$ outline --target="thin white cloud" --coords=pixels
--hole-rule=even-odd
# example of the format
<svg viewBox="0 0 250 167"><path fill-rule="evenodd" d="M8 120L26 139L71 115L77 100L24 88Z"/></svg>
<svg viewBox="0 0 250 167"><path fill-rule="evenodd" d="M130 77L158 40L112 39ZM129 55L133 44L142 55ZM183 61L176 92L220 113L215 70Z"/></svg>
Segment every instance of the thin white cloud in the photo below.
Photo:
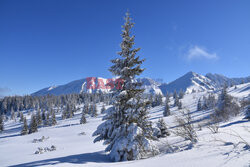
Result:
<svg viewBox="0 0 250 167"><path fill-rule="evenodd" d="M191 47L188 51L187 55L187 59L190 60L201 58L210 59L218 59L218 57L216 53L210 53L204 49L202 49L202 48L198 46L193 46L195 47Z"/></svg>

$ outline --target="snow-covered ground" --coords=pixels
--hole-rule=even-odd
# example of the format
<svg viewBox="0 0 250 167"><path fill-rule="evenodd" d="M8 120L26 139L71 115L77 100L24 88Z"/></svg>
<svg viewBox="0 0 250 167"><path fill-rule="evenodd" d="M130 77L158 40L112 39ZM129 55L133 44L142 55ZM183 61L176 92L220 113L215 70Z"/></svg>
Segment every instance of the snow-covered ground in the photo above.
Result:
<svg viewBox="0 0 250 167"><path fill-rule="evenodd" d="M184 167L223 166L239 166L250 167L250 148L245 147L245 144L237 142L244 140L250 143L250 121L244 120L242 114L226 123L221 123L218 134L214 134L206 127L202 127L202 130L198 131L198 124L202 124L206 119L208 115L211 111L196 111L197 101L205 92L186 94L182 100L183 107L190 110L195 121L199 140L191 149L189 143L181 138L176 136L172 133L169 137L160 139L156 144L160 147L161 154L151 158L140 160L125 162L112 162L103 150L106 147L100 142L94 144L92 134L103 119L101 114L97 118L87 117L87 124L79 124L81 115L78 111L73 118L65 120L60 120L60 114L57 115L57 125L52 127L45 127L39 128L38 132L29 135L21 136L20 134L22 123L11 121L5 122L5 131L0 134L0 167L11 166L22 166L26 167L41 166L102 166L133 166L137 167L158 166ZM248 97L250 92L249 84L244 84L229 89L229 93L238 98ZM168 117L163 117L169 127L170 131L173 131L175 126L175 115L179 113L176 107L171 107L171 115ZM158 106L150 110L150 117L151 121L156 122L162 115L164 107ZM38 147L51 147L52 145L56 146L56 151L46 152L42 154L34 154ZM33 139L39 139L43 136L50 137L43 142L32 143ZM98 106L99 112L102 105ZM170 104L174 104L172 98ZM80 134L85 131L85 135Z"/></svg>

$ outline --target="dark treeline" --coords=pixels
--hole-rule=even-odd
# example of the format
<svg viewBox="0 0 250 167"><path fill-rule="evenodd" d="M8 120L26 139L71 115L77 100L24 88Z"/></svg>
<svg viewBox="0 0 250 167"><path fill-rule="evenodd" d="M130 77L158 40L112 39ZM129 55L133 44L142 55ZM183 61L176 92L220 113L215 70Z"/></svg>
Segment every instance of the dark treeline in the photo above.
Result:
<svg viewBox="0 0 250 167"><path fill-rule="evenodd" d="M40 96L32 96L28 95L24 96L14 96L4 97L4 98L0 100L0 113L6 115L11 115L12 112L16 112L26 110L30 110L34 109L37 110L39 109L49 111L47 110L54 109L60 109L64 108L68 105L76 105L84 103L95 103L104 102L108 104L112 96L111 94L104 94L98 93L92 94L85 93L81 94L71 94L56 96L52 95Z"/></svg>

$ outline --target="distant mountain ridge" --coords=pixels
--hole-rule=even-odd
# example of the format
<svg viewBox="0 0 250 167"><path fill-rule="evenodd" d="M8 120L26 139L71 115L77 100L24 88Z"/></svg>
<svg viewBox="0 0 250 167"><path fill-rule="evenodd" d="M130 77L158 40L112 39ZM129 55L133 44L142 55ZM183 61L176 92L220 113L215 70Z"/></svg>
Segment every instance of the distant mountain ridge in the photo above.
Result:
<svg viewBox="0 0 250 167"><path fill-rule="evenodd" d="M230 86L231 85L236 85L250 82L250 76L243 78L244 77L238 78L229 78L225 76L220 74L216 74L208 73L209 74L204 75L208 78L213 81L213 83L216 87L220 87L226 84Z"/></svg>
<svg viewBox="0 0 250 167"><path fill-rule="evenodd" d="M150 78L142 78L136 79L143 83L142 88L144 88L146 94L166 94L166 92L172 93L175 91L179 92L181 90L187 93L191 93L193 91L211 91L219 89L226 84L230 86L233 85L238 85L238 84L250 82L250 76L243 78L229 78L219 74L213 74L209 73L204 76L191 71L169 83L160 83ZM108 89L87 89L87 81L85 77L84 79L76 80L71 82L64 85L55 86L51 86L40 90L32 94L34 96L40 96L49 94L56 95L79 93L85 92L86 93L94 93L99 92L104 93L108 93L111 91ZM107 83L107 79L99 77L96 77L96 80L100 79Z"/></svg>
<svg viewBox="0 0 250 167"><path fill-rule="evenodd" d="M35 96L40 96L49 94L54 95L70 94L75 93L83 93L81 92L90 93L109 93L110 91L110 89L91 89L87 88L87 80L85 77L84 79L76 80L66 84L65 85L53 86L42 89L30 95ZM162 94L161 90L159 87L160 84L154 80L150 78L139 78L138 81L143 82L143 84L142 88L146 89L145 90L145 93L158 94ZM93 77L91 78L95 78L96 82L95 83L96 87L98 85L98 81L99 79L105 83L107 83L107 79L99 77Z"/></svg>

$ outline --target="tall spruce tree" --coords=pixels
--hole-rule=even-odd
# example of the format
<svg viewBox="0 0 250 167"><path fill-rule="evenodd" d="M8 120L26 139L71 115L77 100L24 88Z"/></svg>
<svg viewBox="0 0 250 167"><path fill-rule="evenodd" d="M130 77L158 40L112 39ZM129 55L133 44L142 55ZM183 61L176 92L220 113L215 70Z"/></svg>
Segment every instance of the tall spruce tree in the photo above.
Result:
<svg viewBox="0 0 250 167"><path fill-rule="evenodd" d="M93 136L97 136L93 142L104 140L104 144L108 145L104 151L109 152L110 157L115 161L123 161L139 159L146 156L150 153L155 153L156 149L151 145L152 136L151 127L150 129L151 124L147 117L146 112L147 104L146 100L139 98L142 94L144 90L139 88L142 84L136 81L135 77L139 75L145 70L141 68L141 64L145 61L144 60L140 60L138 56L136 58L136 54L140 49L133 49L134 41L135 36L131 36L131 29L135 23L132 23L128 12L127 14L126 12L125 23L123 26L122 35L121 52L117 53L122 57L112 60L113 66L111 66L110 70L113 74L119 78L116 88L113 93L114 93L113 107L109 110L103 118L105 122L98 126L97 130L93 134ZM141 115L145 115L142 123ZM147 128L143 127L147 123ZM117 86L120 84L119 89Z"/></svg>
<svg viewBox="0 0 250 167"><path fill-rule="evenodd" d="M21 133L21 135L25 135L28 134L28 127L26 117L24 117L23 120L23 125Z"/></svg>

